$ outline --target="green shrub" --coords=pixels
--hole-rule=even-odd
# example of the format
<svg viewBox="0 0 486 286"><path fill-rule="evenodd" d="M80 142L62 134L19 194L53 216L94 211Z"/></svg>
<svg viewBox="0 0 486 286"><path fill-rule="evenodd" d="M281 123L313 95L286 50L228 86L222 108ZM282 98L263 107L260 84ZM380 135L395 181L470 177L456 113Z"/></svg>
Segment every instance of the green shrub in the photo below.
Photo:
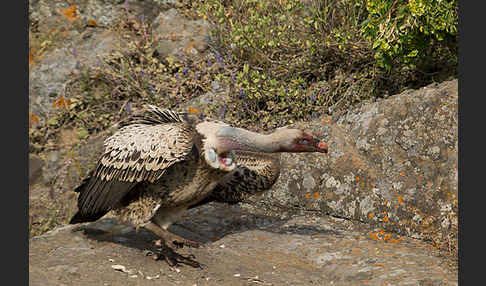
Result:
<svg viewBox="0 0 486 286"><path fill-rule="evenodd" d="M214 25L211 35L215 48L224 62L227 72L222 79L232 87L233 105L227 110L235 110L228 116L238 118L238 124L245 125L258 118L258 122L262 127L271 128L297 120L310 119L342 105L369 97L373 92L374 86L370 85L373 71L374 60L368 42L360 37L361 24L366 18L365 1L361 0L302 1L298 0L265 1L259 0L232 0L228 1L208 0L199 5L198 10ZM243 114L240 110L248 110Z"/></svg>
<svg viewBox="0 0 486 286"><path fill-rule="evenodd" d="M372 42L372 47L375 52L375 57L379 66L389 71L395 66L406 65L412 68L418 68L422 70L429 70L443 64L445 59L447 65L452 67L457 66L458 0L397 0L393 1L383 0L368 0L366 7L369 16L363 23L362 35Z"/></svg>

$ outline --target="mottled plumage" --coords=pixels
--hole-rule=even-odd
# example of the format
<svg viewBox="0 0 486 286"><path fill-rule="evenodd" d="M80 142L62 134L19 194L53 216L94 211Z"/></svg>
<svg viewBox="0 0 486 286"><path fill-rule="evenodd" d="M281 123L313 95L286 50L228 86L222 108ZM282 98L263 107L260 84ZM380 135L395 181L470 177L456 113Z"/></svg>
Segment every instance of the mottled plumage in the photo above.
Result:
<svg viewBox="0 0 486 286"><path fill-rule="evenodd" d="M75 223L95 221L110 211L119 217L121 221L140 227L145 227L164 239L165 243L175 242L196 247L197 243L179 237L167 231L168 227L189 208L198 206L213 201L234 204L253 194L265 191L273 185L278 177L280 169L280 154L275 152L327 152L327 145L302 131L293 129L280 129L270 135L263 135L230 126L222 122L201 120L184 113L178 113L168 110L163 111L154 106L148 106L148 113L143 116L137 116L122 126L119 131L105 140L105 149L96 167L75 191L79 192L78 203L78 210L69 223ZM169 264L185 263L197 267L197 262L172 252L163 253Z"/></svg>

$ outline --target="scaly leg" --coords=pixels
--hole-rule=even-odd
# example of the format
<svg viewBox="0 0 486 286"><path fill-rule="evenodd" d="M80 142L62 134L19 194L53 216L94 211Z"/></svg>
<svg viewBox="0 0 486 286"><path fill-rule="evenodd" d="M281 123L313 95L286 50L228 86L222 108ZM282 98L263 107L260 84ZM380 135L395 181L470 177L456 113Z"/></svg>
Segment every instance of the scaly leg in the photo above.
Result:
<svg viewBox="0 0 486 286"><path fill-rule="evenodd" d="M171 242L178 247L187 246L197 248L201 245L198 242L187 239L184 238L170 232L160 227L156 224L152 222L149 222L148 224L144 226L147 229L151 231L162 239L167 243ZM161 239L156 242L156 246L160 246L162 243Z"/></svg>

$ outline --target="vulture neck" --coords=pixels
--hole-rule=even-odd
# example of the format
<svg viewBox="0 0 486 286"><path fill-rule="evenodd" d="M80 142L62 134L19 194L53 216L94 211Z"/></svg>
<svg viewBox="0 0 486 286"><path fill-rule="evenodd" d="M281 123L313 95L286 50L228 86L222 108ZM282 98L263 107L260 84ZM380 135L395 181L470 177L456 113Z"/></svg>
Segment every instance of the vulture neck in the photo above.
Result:
<svg viewBox="0 0 486 286"><path fill-rule="evenodd" d="M231 127L225 127L216 132L216 136L218 139L218 153L224 153L233 150L237 150L272 153L281 151L281 143L284 138L277 132L266 135L261 134L249 131L244 129Z"/></svg>

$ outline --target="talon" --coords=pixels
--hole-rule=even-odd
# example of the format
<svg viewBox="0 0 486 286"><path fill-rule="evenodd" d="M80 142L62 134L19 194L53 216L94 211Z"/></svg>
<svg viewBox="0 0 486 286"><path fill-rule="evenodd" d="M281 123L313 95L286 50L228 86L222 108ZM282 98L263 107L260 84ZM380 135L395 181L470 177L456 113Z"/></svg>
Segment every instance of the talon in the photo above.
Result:
<svg viewBox="0 0 486 286"><path fill-rule="evenodd" d="M162 247L162 243L163 244L161 239L154 241L154 246L158 247Z"/></svg>
<svg viewBox="0 0 486 286"><path fill-rule="evenodd" d="M208 268L208 266L204 264L200 263L199 262L199 267L200 269L204 269Z"/></svg>
<svg viewBox="0 0 486 286"><path fill-rule="evenodd" d="M144 250L144 256L153 256L154 254L154 252L149 250Z"/></svg>

